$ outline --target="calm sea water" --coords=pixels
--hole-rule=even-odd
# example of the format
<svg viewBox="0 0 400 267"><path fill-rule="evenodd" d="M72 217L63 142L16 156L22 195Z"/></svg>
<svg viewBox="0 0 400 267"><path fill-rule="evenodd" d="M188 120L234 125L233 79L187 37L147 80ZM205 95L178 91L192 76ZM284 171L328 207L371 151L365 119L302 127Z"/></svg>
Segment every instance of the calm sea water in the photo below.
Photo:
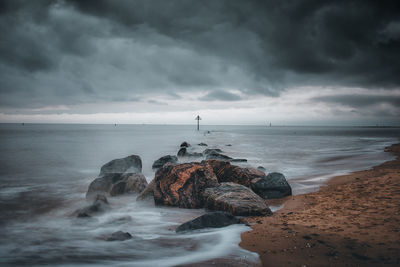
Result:
<svg viewBox="0 0 400 267"><path fill-rule="evenodd" d="M383 152L384 147L399 141L400 128L306 127L209 126L203 126L199 133L191 126L141 125L78 125L0 124L0 254L0 265L59 265L174 266L222 258L237 266L258 262L258 255L239 248L240 233L250 229L243 225L235 225L221 229L203 231L181 235L175 234L174 230L180 223L204 213L204 210L190 210L167 207L157 207L143 203L136 203L135 196L109 198L113 210L90 220L74 219L71 212L86 205L85 193L90 182L98 175L100 167L110 160L136 154L141 156L143 163L143 172L149 182L155 176L150 166L158 158L164 155L176 153L181 142L188 141L199 153L203 148L195 145L203 141L211 147L221 148L228 156L249 159L246 165L266 167L267 172L276 171L284 173L296 194L315 190L325 181L333 176L371 167L394 157L390 154ZM135 238L122 242L107 242L100 240L102 236L120 230L130 232Z"/></svg>

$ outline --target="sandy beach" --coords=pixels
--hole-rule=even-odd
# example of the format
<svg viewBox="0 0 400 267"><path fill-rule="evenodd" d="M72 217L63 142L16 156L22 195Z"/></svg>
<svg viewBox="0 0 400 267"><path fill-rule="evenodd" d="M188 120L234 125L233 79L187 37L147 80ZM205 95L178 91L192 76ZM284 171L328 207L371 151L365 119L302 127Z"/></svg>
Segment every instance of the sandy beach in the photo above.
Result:
<svg viewBox="0 0 400 267"><path fill-rule="evenodd" d="M382 164L371 169L333 178L326 185L316 192L286 198L284 207L269 217L252 217L247 220L253 230L242 234L241 247L259 254L263 266L400 266L400 143L385 149L395 155L396 159Z"/></svg>

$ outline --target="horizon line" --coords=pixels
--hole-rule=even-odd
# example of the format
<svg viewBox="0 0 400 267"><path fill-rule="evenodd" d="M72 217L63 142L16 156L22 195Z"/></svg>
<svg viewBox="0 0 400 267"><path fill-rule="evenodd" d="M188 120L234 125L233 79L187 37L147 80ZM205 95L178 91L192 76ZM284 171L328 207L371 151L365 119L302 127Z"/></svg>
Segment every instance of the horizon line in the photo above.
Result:
<svg viewBox="0 0 400 267"><path fill-rule="evenodd" d="M341 125L337 124L333 125L311 125L305 124L301 125L297 124L278 124L274 125L264 124L203 124L200 126L257 126L269 128L276 127L349 127L380 128L399 128L400 124L396 125L396 124L369 125L365 124L355 125ZM166 123L162 124L158 123L91 123L69 122L0 122L0 124L10 124L29 125L27 124L36 125L53 125L51 124L58 125L111 125L115 126L122 125L140 125L145 126L143 125L160 126L196 126L196 124L190 124L178 123L174 124L170 123Z"/></svg>

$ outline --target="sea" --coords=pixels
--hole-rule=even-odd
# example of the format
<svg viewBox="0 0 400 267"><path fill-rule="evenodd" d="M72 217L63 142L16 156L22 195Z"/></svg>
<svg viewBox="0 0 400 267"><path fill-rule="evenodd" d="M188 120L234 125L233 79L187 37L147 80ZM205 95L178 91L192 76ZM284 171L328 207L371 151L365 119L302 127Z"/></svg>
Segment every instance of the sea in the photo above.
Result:
<svg viewBox="0 0 400 267"><path fill-rule="evenodd" d="M251 230L247 225L237 225L216 229L208 229L181 234L175 233L175 228L182 223L205 213L204 209L182 209L173 207L157 206L150 202L136 202L134 194L109 198L111 210L90 219L80 219L73 216L74 211L87 205L85 194L90 183L99 173L101 166L111 160L134 154L141 157L143 164L143 173L149 183L155 176L151 167L154 161L164 155L175 155L183 141L189 142L193 151L200 152L206 148L196 145L202 142L208 144L208 148L220 148L228 157L248 159L241 166L264 167L267 172L279 172L285 175L295 195L317 190L331 177L371 167L394 158L392 154L384 152L384 148L400 141L400 128L358 127L303 127L227 126L201 125L199 132L194 125L113 125L45 124L0 124L0 266L145 266L218 266L220 262L228 266L255 266L259 261L258 255L239 247L241 233ZM117 231L129 232L133 236L131 240L110 242L104 241L104 236ZM273 211L281 207L272 206Z"/></svg>

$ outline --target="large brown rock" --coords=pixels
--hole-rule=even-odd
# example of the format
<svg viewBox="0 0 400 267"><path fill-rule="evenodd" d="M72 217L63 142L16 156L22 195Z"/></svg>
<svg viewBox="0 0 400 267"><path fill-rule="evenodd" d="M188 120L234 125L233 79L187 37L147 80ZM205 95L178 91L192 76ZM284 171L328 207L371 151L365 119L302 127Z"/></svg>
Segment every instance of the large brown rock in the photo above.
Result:
<svg viewBox="0 0 400 267"><path fill-rule="evenodd" d="M173 206L177 206L183 208L200 208L204 206L203 193L206 188L218 186L219 184L217 179L210 165L197 163L186 163L177 165L173 165L168 163L159 169L156 173L154 181L154 199L156 204L161 204Z"/></svg>
<svg viewBox="0 0 400 267"><path fill-rule="evenodd" d="M208 188L205 190L203 195L205 203L205 207L208 209L213 210L225 211L229 212L233 215L240 216L254 216L266 215L273 214L263 199L256 194L250 189L242 185L237 184L233 183L221 183L220 186L212 188Z"/></svg>
<svg viewBox="0 0 400 267"><path fill-rule="evenodd" d="M231 182L240 184L249 187L252 179L265 177L265 173L253 168L242 168L238 166L232 165L226 161L212 160L208 160L201 163L210 165L214 172L217 177L219 183L226 182Z"/></svg>

